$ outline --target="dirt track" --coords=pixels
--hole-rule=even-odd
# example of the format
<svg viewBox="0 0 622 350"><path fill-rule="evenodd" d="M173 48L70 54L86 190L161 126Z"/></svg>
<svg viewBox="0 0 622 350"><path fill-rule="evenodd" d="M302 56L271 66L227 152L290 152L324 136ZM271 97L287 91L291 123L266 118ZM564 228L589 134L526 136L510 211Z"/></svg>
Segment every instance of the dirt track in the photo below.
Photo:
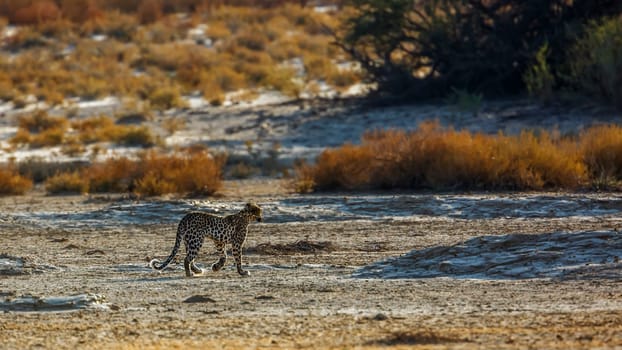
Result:
<svg viewBox="0 0 622 350"><path fill-rule="evenodd" d="M129 225L103 231L95 227L78 232L52 226L44 229L7 221L1 225L0 255L23 258L21 270L0 275L0 300L4 300L4 312L0 314L0 348L172 348L342 348L522 349L616 348L622 346L622 279L597 275L568 279L466 279L446 277L417 279L352 278L352 274L363 266L416 249L455 244L473 237L500 234L598 231L617 229L620 222L614 215L595 218L570 217L560 220L505 218L458 220L347 221L270 223L252 225L247 243L248 253L244 259L251 277L241 279L229 259L226 270L186 279L181 266L160 273L149 270L146 262L153 257L163 258L170 252L174 238L174 224ZM35 194L25 197L3 198L0 203L3 214L26 209L34 211L106 208L115 199L95 200L84 197L50 197ZM86 308L68 312L46 311L41 312L9 310L12 301L29 296L37 297L98 295L104 298ZM212 246L207 244L199 260L205 266L216 260ZM242 183L218 201L240 200ZM253 195L260 201L269 197L269 191L255 188Z"/></svg>

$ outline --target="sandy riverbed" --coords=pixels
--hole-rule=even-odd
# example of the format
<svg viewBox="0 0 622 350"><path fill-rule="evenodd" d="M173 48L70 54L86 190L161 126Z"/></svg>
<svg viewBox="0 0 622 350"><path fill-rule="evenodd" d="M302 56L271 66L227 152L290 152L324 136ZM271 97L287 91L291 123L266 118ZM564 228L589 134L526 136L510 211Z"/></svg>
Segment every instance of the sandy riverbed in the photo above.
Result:
<svg viewBox="0 0 622 350"><path fill-rule="evenodd" d="M280 182L255 180L228 183L222 197L208 199L163 199L134 202L121 196L100 197L78 196L50 197L36 191L26 196L0 198L2 213L0 240L0 348L260 348L279 349L302 348L429 348L436 349L611 348L622 346L622 295L619 259L622 254L622 240L618 235L622 199L616 194L433 195L429 194L401 194L396 197L344 194L341 205L334 204L338 195L299 196L286 193ZM251 197L266 207L266 223L251 225L245 261L251 277L239 278L230 260L225 270L187 279L180 264L161 273L148 269L148 259L167 256L173 244L176 221L184 210L200 207L226 214ZM542 273L535 279L506 272L516 270L517 258ZM217 257L208 243L198 261L207 267ZM480 271L458 274L460 261Z"/></svg>

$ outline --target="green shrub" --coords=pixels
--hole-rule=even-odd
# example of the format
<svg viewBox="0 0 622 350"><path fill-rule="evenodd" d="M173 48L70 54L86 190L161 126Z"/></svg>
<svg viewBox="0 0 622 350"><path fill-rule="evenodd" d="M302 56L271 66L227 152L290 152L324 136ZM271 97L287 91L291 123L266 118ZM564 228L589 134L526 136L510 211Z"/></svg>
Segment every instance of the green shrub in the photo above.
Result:
<svg viewBox="0 0 622 350"><path fill-rule="evenodd" d="M593 21L586 25L584 33L576 42L570 51L567 62L569 73L566 79L581 92L608 102L622 109L622 91L620 87L622 83L622 20L617 17L598 21Z"/></svg>
<svg viewBox="0 0 622 350"><path fill-rule="evenodd" d="M523 77L527 90L530 95L539 99L544 102L548 102L552 98L554 85L555 85L555 78L547 61L550 51L547 44L544 44L536 53L534 59L534 63L528 67Z"/></svg>
<svg viewBox="0 0 622 350"><path fill-rule="evenodd" d="M401 0L351 0L355 12L344 23L338 34L338 44L365 68L382 92L406 98L439 97L447 95L452 87L464 90L486 93L492 95L519 93L525 89L524 75L533 58L544 42L548 42L552 64L580 56L569 51L568 44L572 39L572 29L585 22L605 16L618 17L622 12L620 2L605 0L544 1L505 0L473 0L467 1L445 0L423 1ZM593 55L603 57L603 52L591 52L587 57Z"/></svg>

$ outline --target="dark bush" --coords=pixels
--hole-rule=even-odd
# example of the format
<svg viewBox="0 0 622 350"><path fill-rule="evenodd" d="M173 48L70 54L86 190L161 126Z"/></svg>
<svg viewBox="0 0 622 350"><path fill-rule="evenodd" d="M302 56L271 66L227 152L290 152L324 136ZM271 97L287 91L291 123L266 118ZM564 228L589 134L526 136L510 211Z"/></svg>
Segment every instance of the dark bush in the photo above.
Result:
<svg viewBox="0 0 622 350"><path fill-rule="evenodd" d="M557 66L566 60L566 51L581 26L591 19L620 14L622 10L622 2L611 0L435 0L428 1L406 0L351 0L352 5L356 8L355 15L347 21L338 37L339 44L355 58L370 74L373 80L378 83L379 91L400 95L423 97L434 97L445 96L452 88L491 94L508 94L525 91L523 76L527 68L532 65L537 52L547 42L550 52L549 59L552 66Z"/></svg>
<svg viewBox="0 0 622 350"><path fill-rule="evenodd" d="M602 21L592 21L586 25L584 31L572 46L566 63L569 74L563 76L570 86L582 94L600 99L607 103L615 105L622 110L622 52L622 18L610 18Z"/></svg>

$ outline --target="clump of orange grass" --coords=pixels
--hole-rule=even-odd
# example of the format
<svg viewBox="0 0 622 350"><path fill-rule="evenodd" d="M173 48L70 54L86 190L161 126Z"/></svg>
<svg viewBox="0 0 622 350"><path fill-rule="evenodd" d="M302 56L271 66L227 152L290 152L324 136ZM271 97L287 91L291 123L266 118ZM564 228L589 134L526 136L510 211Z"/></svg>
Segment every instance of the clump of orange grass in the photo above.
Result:
<svg viewBox="0 0 622 350"><path fill-rule="evenodd" d="M88 189L88 183L79 171L74 171L72 172L66 172L58 173L48 178L45 182L45 188L46 192L56 194L66 194L77 193L79 194L86 193Z"/></svg>
<svg viewBox="0 0 622 350"><path fill-rule="evenodd" d="M555 133L527 131L512 136L501 133L494 135L481 134L441 127L437 122L425 122L415 131L409 132L396 130L374 131L365 134L360 145L347 144L338 148L325 150L318 158L314 165L302 164L296 170L295 187L299 192L340 189L349 190L398 188L448 190L519 190L576 189L588 183L593 166L585 161L586 148L578 145L589 143L589 138L595 138L598 130L585 133L579 141L561 137ZM622 149L617 156L622 158ZM618 131L618 137L622 137L622 132Z"/></svg>
<svg viewBox="0 0 622 350"><path fill-rule="evenodd" d="M94 163L82 169L80 173L74 172L57 174L46 181L46 190L50 193L115 192L119 193L132 192L147 196L154 196L172 193L199 196L210 196L222 188L222 170L225 160L225 156L209 154L206 150L181 152L170 154L161 154L153 150L144 152L136 159L130 159L126 157L108 159L104 161Z"/></svg>
<svg viewBox="0 0 622 350"><path fill-rule="evenodd" d="M167 193L179 193L200 196L212 195L222 187L222 170L225 160L224 156L214 156L206 152L192 152L182 155L160 155L154 152L147 152L141 159L141 177L136 179L136 192L147 196L161 195Z"/></svg>
<svg viewBox="0 0 622 350"><path fill-rule="evenodd" d="M32 180L24 176L20 175L18 171L12 166L8 166L0 168L0 195L21 195L23 194L32 188L33 184Z"/></svg>
<svg viewBox="0 0 622 350"><path fill-rule="evenodd" d="M594 187L598 189L605 188L618 187L620 180L622 180L622 127L615 125L604 125L590 128L582 133L580 137L580 150L583 161L586 166Z"/></svg>

